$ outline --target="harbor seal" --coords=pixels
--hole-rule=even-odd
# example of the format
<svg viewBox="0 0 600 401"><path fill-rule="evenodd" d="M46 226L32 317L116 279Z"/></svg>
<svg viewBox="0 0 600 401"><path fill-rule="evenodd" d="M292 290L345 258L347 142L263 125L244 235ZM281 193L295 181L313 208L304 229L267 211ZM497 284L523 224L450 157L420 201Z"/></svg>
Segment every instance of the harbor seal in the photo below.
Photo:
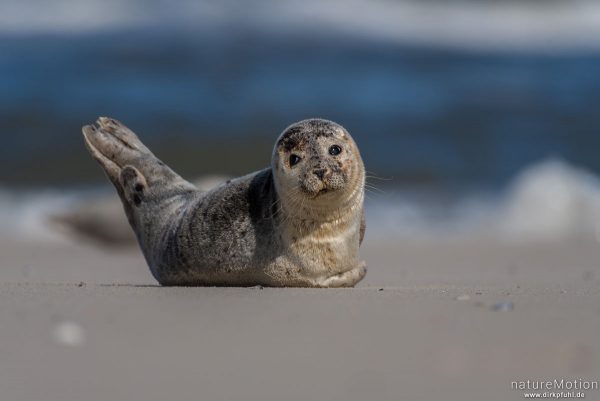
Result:
<svg viewBox="0 0 600 401"><path fill-rule="evenodd" d="M275 143L269 168L229 181L209 191L201 191L178 175L155 156L130 129L114 119L101 117L95 125L84 126L82 130L87 149L100 164L117 190L127 217L153 275L162 286L248 286L301 287L353 287L366 275L366 263L359 260L358 250L365 234L364 201L365 170L358 148L349 133L337 123L321 119L311 119L298 122L286 128Z"/></svg>

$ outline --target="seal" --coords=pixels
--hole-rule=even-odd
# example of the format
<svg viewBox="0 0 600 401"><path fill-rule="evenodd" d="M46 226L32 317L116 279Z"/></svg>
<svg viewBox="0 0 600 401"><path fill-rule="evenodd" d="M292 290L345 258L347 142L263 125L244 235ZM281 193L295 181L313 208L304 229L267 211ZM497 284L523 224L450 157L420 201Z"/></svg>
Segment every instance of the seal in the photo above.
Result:
<svg viewBox="0 0 600 401"><path fill-rule="evenodd" d="M353 287L366 275L366 264L359 259L358 251L365 234L364 201L365 169L356 143L344 128L333 122L321 119L311 119L298 122L285 129L275 143L269 168L229 181L209 191L202 191L178 175L155 156L130 129L113 119L100 116L95 125L84 126L82 130L87 149L99 163L116 189L145 258L154 277L163 286L248 286L301 287Z"/></svg>

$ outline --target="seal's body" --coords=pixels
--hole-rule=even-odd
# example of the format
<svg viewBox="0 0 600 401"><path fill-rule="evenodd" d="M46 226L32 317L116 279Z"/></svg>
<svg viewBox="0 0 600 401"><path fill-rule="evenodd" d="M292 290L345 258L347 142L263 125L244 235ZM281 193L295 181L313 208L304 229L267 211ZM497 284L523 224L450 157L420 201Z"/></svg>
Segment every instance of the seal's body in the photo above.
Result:
<svg viewBox="0 0 600 401"><path fill-rule="evenodd" d="M366 274L366 265L358 259L358 249L364 235L365 226L363 208L365 172L358 149L349 134L340 126L330 121L315 119L302 121L287 128L279 138L273 151L271 167L227 182L207 192L201 191L176 174L150 152L129 129L113 119L100 118L96 126L83 127L84 138L89 151L102 166L119 193L124 209L153 275L161 285L206 285L239 286L351 287L359 282Z"/></svg>

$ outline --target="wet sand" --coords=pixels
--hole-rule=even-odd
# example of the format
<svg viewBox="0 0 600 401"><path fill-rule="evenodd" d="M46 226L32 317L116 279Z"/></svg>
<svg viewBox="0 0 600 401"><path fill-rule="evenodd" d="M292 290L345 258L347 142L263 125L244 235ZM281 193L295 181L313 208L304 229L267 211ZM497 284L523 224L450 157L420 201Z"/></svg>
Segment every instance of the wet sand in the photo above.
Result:
<svg viewBox="0 0 600 401"><path fill-rule="evenodd" d="M25 242L5 239L0 241L0 389L5 400L316 400L522 400L523 392L511 390L511 381L533 379L600 379L600 270L600 245L591 241L517 244L496 243L488 240L382 243L367 239L362 254L369 264L369 275L356 289L166 288L157 287L137 249L100 248L90 244ZM589 391L585 399L600 399L600 391Z"/></svg>

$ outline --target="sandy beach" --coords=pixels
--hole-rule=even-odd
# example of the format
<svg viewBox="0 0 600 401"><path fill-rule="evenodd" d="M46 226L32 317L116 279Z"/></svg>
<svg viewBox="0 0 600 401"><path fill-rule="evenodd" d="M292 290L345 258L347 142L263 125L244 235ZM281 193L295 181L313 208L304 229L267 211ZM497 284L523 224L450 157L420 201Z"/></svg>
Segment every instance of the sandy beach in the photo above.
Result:
<svg viewBox="0 0 600 401"><path fill-rule="evenodd" d="M513 383L548 381L600 382L600 135L600 0L532 1L305 0L301 1L249 0L242 2L141 0L5 1L0 11L0 374L0 401L438 401L509 401L527 398L582 399L579 388L518 389ZM203 189L269 166L277 138L292 122L320 116L343 125L357 142L366 170L366 238L360 250L369 272L355 289L159 287L146 265L114 189L84 147L81 127L107 115L125 123L167 166ZM600 389L584 390L585 400L600 400ZM338 151L329 142L321 154L336 157Z"/></svg>
<svg viewBox="0 0 600 401"><path fill-rule="evenodd" d="M0 387L6 400L259 400L519 400L524 392L510 389L513 380L600 378L600 347L597 340L600 324L598 260L600 245L584 241L509 244L484 240L381 243L367 239L362 254L370 265L368 276L357 288L336 290L247 288L158 288L137 248L113 249L66 241L35 243L4 239L0 244L1 263L0 276ZM600 399L600 392L590 391L585 399Z"/></svg>

